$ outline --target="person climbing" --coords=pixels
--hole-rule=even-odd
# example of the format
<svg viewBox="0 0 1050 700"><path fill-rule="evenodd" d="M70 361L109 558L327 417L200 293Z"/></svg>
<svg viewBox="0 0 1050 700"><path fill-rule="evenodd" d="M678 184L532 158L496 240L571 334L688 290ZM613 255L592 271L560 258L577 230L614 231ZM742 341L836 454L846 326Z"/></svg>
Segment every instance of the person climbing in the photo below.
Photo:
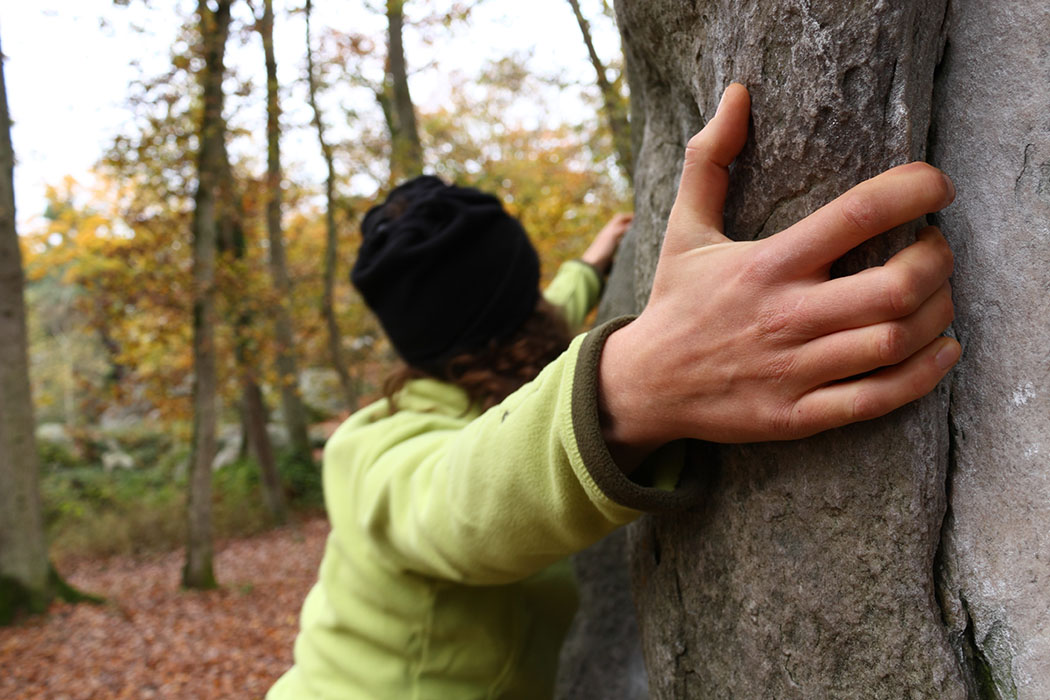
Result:
<svg viewBox="0 0 1050 700"><path fill-rule="evenodd" d="M575 608L575 588L566 558L644 513L687 508L699 496L698 468L682 459L685 439L731 442L795 439L887 413L930 392L960 356L959 343L940 336L952 320L951 252L939 230L930 226L883 266L830 280L830 263L869 238L948 205L955 192L943 173L921 162L901 166L862 183L791 227L760 241L733 242L722 234L722 210L729 182L728 167L746 141L749 105L746 88L729 85L714 118L690 141L648 303L638 318L619 318L569 340L564 321L578 323L596 300L599 278L586 264L566 263L541 299L536 254L520 226L490 195L425 178L402 185L364 218L362 249L351 276L406 364L387 397L351 416L328 441L324 457L324 492L331 528L317 582L304 603L294 665L272 688L267 698L550 698L560 645Z"/></svg>

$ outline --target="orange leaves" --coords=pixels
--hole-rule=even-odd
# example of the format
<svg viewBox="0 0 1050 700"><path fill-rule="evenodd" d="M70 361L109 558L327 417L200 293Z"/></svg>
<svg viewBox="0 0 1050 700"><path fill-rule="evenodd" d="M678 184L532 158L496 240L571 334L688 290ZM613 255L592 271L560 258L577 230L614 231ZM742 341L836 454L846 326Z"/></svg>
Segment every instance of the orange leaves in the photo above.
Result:
<svg viewBox="0 0 1050 700"><path fill-rule="evenodd" d="M129 557L63 563L62 568L73 584L108 598L106 606L55 604L48 616L0 630L0 697L25 699L200 698L262 697L279 675L291 665L293 641L298 628L298 609L315 580L328 525L320 519L286 527L249 539L232 541L217 547L216 570L223 588L203 593L178 591L180 552L137 560Z"/></svg>

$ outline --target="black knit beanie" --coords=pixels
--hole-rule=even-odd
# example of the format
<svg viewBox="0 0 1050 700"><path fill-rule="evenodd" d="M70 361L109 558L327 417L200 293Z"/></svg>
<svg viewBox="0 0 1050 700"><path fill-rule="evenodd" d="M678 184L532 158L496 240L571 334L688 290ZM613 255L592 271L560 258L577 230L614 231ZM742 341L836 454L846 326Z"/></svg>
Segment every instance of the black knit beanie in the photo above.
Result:
<svg viewBox="0 0 1050 700"><path fill-rule="evenodd" d="M504 210L498 198L471 188L448 185L434 176L420 176L395 187L384 203L369 210L362 223L363 242L350 278L379 320L398 353L408 364L431 371L440 371L446 361L460 353L477 350L514 332L535 308L538 300L539 259L521 224Z"/></svg>

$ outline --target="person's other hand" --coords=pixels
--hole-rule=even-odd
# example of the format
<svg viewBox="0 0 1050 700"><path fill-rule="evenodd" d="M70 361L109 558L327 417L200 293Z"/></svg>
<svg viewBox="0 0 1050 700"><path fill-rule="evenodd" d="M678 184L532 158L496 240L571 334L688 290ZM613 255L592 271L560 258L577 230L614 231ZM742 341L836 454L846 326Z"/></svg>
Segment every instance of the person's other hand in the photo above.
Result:
<svg viewBox="0 0 1050 700"><path fill-rule="evenodd" d="M679 190L670 218L648 305L637 320L611 334L604 348L599 366L599 406L604 436L620 466L629 471L645 454L661 444L683 437L730 443L802 438L841 425L881 416L930 392L961 355L957 341L940 336L955 316L948 282L954 258L942 234L932 226L921 231L915 242L892 257L885 265L833 280L828 276L831 263L865 240L950 204L955 188L942 172L922 162L899 166L863 182L788 229L761 241L733 242L723 235L723 209L728 183L728 167L746 142L750 97L741 84L727 87L715 117L689 142Z"/></svg>
<svg viewBox="0 0 1050 700"><path fill-rule="evenodd" d="M593 266L603 274L608 273L615 253L633 218L633 213L618 213L612 217L608 223L601 229L585 252L581 255L581 260Z"/></svg>

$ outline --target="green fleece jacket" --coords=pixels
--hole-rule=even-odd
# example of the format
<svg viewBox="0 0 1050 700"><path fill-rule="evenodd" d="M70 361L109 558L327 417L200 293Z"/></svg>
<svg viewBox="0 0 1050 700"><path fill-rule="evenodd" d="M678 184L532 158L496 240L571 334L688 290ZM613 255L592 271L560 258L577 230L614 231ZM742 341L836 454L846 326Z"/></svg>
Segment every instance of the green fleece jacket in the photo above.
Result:
<svg viewBox="0 0 1050 700"><path fill-rule="evenodd" d="M622 320L576 338L567 351L531 382L480 416L459 388L432 379L409 382L398 396L398 411L392 415L384 399L352 415L329 440L324 453L324 491L331 528L317 582L304 603L294 665L268 693L269 700L518 698L534 700L551 696L558 652L576 606L575 584L566 558L648 510L674 509L692 501L693 484L678 484L681 460L672 447L643 467L646 483L628 480L613 462L601 438L596 405L597 362L604 339ZM588 265L566 263L544 295L563 308L570 323L579 325L596 301L601 281Z"/></svg>

